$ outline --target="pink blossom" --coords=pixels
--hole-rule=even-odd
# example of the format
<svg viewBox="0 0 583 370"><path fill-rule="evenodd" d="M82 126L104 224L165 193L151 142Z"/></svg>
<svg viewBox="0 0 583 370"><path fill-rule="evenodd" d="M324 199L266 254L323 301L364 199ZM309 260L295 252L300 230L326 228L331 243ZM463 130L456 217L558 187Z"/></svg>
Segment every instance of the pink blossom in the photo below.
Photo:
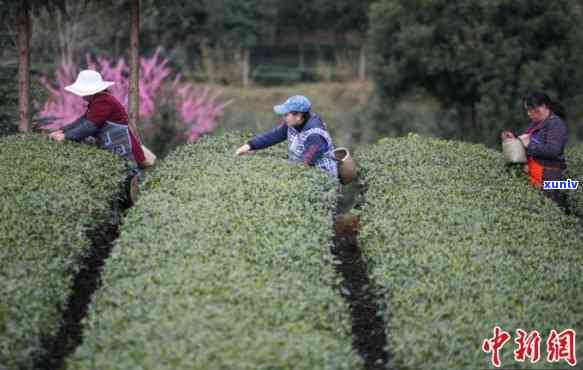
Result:
<svg viewBox="0 0 583 370"><path fill-rule="evenodd" d="M189 143L196 141L204 134L210 133L214 131L217 121L218 116L222 114L224 109L231 101L221 103L217 103L217 98L222 94L220 90L211 93L208 87L200 89L189 83L180 83L178 79L174 81L174 90L177 96L176 103L176 107L181 121L187 128L186 136Z"/></svg>
<svg viewBox="0 0 583 370"><path fill-rule="evenodd" d="M225 107L230 101L221 103L217 101L221 94L220 90L211 91L208 87L198 88L192 82L181 82L181 76L177 75L170 84L171 92L170 96L164 94L162 87L172 72L168 66L168 60L160 56L160 48L149 58L140 58L139 101L139 114L142 121L148 121L153 117L160 104L172 104L176 110L176 116L180 120L179 124L185 128L184 138L190 143L195 141L204 134L210 133L215 129L218 117L222 114ZM78 68L62 61L55 73L54 83L49 83L45 77L40 80L49 92L49 97L43 106L41 113L42 117L55 119L51 123L42 127L48 129L58 129L75 120L85 112L86 104L83 99L65 91L64 87L74 82L78 72ZM123 58L118 59L115 63L102 56L94 59L88 54L86 58L87 68L99 71L104 80L116 82L109 90L127 109L128 99L128 87L129 67Z"/></svg>
<svg viewBox="0 0 583 370"><path fill-rule="evenodd" d="M63 62L58 67L55 73L56 86L49 83L45 77L40 79L41 83L46 87L49 92L49 98L45 103L40 113L41 117L54 119L55 120L50 124L43 127L47 129L57 129L75 120L86 110L86 102L81 98L64 90L64 87L70 84L76 77L77 71L75 66Z"/></svg>

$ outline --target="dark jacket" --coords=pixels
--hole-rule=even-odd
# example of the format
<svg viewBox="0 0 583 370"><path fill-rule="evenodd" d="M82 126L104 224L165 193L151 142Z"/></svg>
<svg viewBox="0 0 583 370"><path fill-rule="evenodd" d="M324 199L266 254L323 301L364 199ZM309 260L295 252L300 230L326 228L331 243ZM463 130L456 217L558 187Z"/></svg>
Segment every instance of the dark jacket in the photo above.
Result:
<svg viewBox="0 0 583 370"><path fill-rule="evenodd" d="M567 127L564 121L552 112L549 117L544 121L538 124L531 123L527 129L522 132L524 134L531 130L531 135L529 144L527 148L527 155L532 157L538 161L544 166L565 166L564 148L567 142Z"/></svg>
<svg viewBox="0 0 583 370"><path fill-rule="evenodd" d="M264 133L258 135L248 141L248 144L252 150L260 150L285 141L288 137L288 128L285 122L282 122L272 129ZM328 145L325 139L321 135L313 134L307 138L306 143L302 157L304 162L308 165L313 165L322 156L329 151ZM310 117L308 121L295 129L300 132L314 128L319 128L326 130L324 123L318 115L314 113L310 113Z"/></svg>

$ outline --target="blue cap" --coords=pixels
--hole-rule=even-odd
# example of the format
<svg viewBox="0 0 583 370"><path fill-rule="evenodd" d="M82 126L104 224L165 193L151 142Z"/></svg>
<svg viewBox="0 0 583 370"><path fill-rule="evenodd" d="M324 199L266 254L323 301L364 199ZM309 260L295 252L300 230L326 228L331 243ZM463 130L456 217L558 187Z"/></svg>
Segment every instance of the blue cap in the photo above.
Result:
<svg viewBox="0 0 583 370"><path fill-rule="evenodd" d="M297 95L289 97L283 104L274 106L274 112L279 115L284 115L290 112L306 112L310 111L311 103L308 98L302 95Z"/></svg>

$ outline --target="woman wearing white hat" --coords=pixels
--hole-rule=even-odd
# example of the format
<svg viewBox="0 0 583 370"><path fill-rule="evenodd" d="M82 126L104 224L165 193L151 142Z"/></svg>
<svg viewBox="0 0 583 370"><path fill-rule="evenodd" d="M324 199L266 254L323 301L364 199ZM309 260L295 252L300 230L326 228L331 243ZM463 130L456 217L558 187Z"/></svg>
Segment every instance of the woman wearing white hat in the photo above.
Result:
<svg viewBox="0 0 583 370"><path fill-rule="evenodd" d="M128 115L122 104L111 94L107 90L114 82L104 81L98 72L91 70L82 70L72 85L66 86L65 90L83 98L88 104L86 113L74 122L54 132L49 135L52 140L59 142L66 139L76 141L80 141L89 137L95 137L100 148L107 150L132 162L132 169L126 181L129 198L129 205L134 204L137 196L137 184L140 173L139 169L146 160L139 138L128 128Z"/></svg>
<svg viewBox="0 0 583 370"><path fill-rule="evenodd" d="M107 90L114 82L104 81L98 72L91 70L82 70L72 85L66 86L65 90L83 98L88 104L86 113L74 122L57 131L51 133L50 138L56 141L68 140L79 141L91 136L97 138L98 145L102 148L140 165L145 159L144 153L141 147L140 141L136 135L128 129L128 115L122 104L111 94Z"/></svg>

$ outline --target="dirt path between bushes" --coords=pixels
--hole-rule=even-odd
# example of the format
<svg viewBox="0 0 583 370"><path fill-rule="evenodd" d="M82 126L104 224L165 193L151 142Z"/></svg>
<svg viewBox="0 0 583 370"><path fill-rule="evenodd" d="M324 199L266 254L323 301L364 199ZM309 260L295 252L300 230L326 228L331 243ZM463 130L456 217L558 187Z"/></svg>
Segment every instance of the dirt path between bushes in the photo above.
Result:
<svg viewBox="0 0 583 370"><path fill-rule="evenodd" d="M358 244L359 218L349 212L362 198L364 191L355 184L340 189L334 225L334 231L332 252L339 262L336 266L336 270L342 277L341 294L348 303L351 311L352 323L353 349L364 359L365 369L370 370L387 369L391 355L387 350L387 336L385 332L386 325L380 302L382 302L378 288L368 275L369 271L367 263Z"/></svg>
<svg viewBox="0 0 583 370"><path fill-rule="evenodd" d="M34 361L34 369L43 370L56 370L64 368L65 358L74 352L83 341L83 333L82 320L86 315L94 293L101 285L101 273L104 265L111 252L114 242L119 235L119 227L122 215L122 211L116 206L112 205L110 209L109 219L103 223L87 231L87 235L91 242L89 253L79 263L80 269L73 279L73 284L70 295L61 316L60 326L56 336L42 338L43 348L43 354Z"/></svg>

